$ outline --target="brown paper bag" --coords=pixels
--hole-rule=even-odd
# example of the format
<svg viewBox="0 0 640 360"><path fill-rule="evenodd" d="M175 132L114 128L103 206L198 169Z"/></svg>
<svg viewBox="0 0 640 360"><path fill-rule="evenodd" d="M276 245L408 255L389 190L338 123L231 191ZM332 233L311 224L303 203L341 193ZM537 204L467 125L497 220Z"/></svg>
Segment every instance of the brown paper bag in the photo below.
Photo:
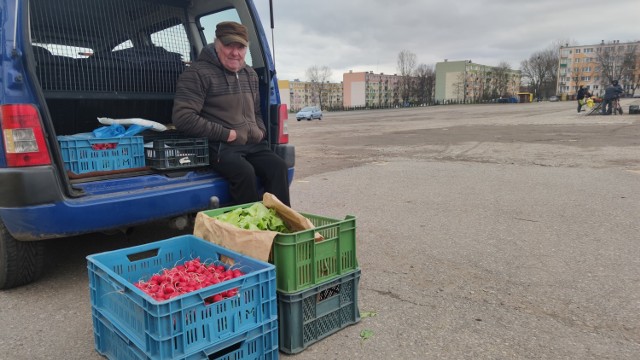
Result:
<svg viewBox="0 0 640 360"><path fill-rule="evenodd" d="M200 211L196 216L193 235L242 254L264 261L269 261L273 242L278 232L262 230L251 230L241 229L233 225L218 220L207 215ZM266 192L263 197L263 204L268 208L273 208L282 219L289 230L295 232L312 229L315 227L311 221L284 204L272 194ZM316 232L313 237L316 242L324 240L323 236L320 233Z"/></svg>
<svg viewBox="0 0 640 360"><path fill-rule="evenodd" d="M268 208L273 208L282 219L289 230L295 232L312 229L315 228L314 224L308 219L284 204L275 195L268 193L264 193L263 198L263 204ZM320 233L316 232L314 235L314 239L316 242L324 240L324 238Z"/></svg>
<svg viewBox="0 0 640 360"><path fill-rule="evenodd" d="M274 238L278 233L273 231L251 230L241 229L228 223L220 221L207 215L200 211L196 216L193 235L236 252L264 261L268 261Z"/></svg>

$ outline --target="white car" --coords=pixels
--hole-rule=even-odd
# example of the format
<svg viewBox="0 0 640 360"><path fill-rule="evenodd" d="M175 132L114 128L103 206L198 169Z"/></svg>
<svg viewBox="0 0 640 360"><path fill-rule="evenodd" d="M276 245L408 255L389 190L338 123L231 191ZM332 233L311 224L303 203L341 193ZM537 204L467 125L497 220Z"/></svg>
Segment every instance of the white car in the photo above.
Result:
<svg viewBox="0 0 640 360"><path fill-rule="evenodd" d="M300 121L303 119L309 120L317 119L322 120L322 112L319 107L315 106L308 106L310 107L305 107L299 111L296 115L296 120Z"/></svg>

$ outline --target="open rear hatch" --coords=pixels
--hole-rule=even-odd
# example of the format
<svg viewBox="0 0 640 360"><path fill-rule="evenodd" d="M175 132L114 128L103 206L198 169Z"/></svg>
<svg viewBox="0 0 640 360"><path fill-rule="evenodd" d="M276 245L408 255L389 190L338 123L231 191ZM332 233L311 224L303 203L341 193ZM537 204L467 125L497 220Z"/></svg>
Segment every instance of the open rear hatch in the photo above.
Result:
<svg viewBox="0 0 640 360"><path fill-rule="evenodd" d="M59 153L58 162L71 183L76 183L185 169L208 164L208 154L200 138L177 142L181 135L171 131L171 117L176 81L192 57L192 48L184 26L186 1L116 0L29 0L30 34L35 72L45 104L40 111L50 136L53 153ZM102 117L112 119L144 119L168 126L170 130L163 133L147 130L133 137L92 139L89 134L104 125L97 121ZM170 148L173 152L158 151L158 146L167 147L181 145L178 149ZM147 155L152 155L151 161L144 161Z"/></svg>

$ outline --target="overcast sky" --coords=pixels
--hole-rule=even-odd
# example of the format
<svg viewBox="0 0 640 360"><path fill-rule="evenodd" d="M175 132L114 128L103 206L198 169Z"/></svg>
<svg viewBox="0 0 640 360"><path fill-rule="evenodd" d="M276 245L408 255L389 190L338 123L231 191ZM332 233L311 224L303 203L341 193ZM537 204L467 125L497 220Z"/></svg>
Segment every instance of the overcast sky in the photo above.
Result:
<svg viewBox="0 0 640 360"><path fill-rule="evenodd" d="M418 64L434 65L445 60L471 60L475 63L493 66L505 61L515 70L534 52L547 49L555 43L568 41L575 45L598 44L601 40L640 41L640 0L536 0L532 1L512 0L334 0L273 0L275 48L271 43L272 35L269 14L269 0L254 0L271 47L274 52L279 80L306 80L306 70L313 66L328 66L332 72L331 82L342 82L342 74L351 70L355 72L370 71L388 74L397 73L397 56L404 49L416 54Z"/></svg>

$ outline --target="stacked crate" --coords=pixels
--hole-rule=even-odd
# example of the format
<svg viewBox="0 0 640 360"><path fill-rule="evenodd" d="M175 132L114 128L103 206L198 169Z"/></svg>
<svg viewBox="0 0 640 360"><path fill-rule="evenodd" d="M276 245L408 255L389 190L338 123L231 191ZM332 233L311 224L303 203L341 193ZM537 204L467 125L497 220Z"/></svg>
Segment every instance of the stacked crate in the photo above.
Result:
<svg viewBox="0 0 640 360"><path fill-rule="evenodd" d="M358 286L361 272L358 267L356 255L356 230L355 217L347 215L344 221L310 214L301 213L313 223L314 229L285 234L281 233L276 236L273 243L272 262L275 266L277 286L279 333L280 351L290 354L299 353L312 344L360 320L358 304ZM205 211L206 215L213 217L242 206L250 206L250 204ZM315 233L321 234L324 240L316 241Z"/></svg>
<svg viewBox="0 0 640 360"><path fill-rule="evenodd" d="M259 261L189 235L185 235L153 243L87 256L96 351L110 359L148 359L152 360L173 359L278 359L278 326L275 267L268 263ZM233 268L239 268L245 275L163 301L156 301L135 286L136 281L149 279L152 275L198 257L203 262L226 263L234 263ZM230 289L238 289L238 295L212 303L205 300Z"/></svg>

